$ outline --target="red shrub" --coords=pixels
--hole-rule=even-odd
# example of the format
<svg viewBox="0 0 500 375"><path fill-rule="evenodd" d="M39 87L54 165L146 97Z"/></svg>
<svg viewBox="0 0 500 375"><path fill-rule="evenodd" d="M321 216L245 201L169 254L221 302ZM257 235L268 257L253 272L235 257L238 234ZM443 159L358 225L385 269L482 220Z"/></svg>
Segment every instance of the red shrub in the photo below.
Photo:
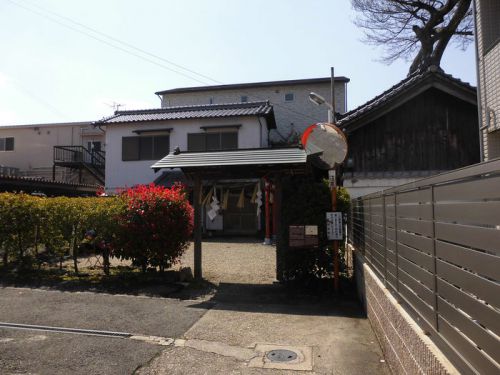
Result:
<svg viewBox="0 0 500 375"><path fill-rule="evenodd" d="M189 239L193 229L193 208L189 203L185 191L181 185L176 185L171 188L167 188L152 184L138 186L129 189L122 193L127 203L127 209L120 219L121 229L120 238L121 258L132 259L136 265L141 265L144 272L148 265L158 268L162 271L175 263L187 248Z"/></svg>

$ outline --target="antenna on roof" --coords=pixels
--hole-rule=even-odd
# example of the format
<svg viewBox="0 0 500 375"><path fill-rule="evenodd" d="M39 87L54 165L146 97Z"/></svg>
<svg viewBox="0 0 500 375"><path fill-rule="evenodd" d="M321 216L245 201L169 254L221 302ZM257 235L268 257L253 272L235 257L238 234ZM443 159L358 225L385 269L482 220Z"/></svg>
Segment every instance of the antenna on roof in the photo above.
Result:
<svg viewBox="0 0 500 375"><path fill-rule="evenodd" d="M113 108L114 112L119 111L120 107L126 106L125 105L114 101L110 103L103 103L105 104L109 107Z"/></svg>

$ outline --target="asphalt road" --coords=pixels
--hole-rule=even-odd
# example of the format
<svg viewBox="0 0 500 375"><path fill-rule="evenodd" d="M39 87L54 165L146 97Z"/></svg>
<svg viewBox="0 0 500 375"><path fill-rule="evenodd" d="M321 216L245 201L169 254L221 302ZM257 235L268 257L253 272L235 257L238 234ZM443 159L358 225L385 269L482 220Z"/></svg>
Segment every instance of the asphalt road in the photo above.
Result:
<svg viewBox="0 0 500 375"><path fill-rule="evenodd" d="M0 322L15 323L122 332L143 335L150 335L174 338L181 336L207 311L196 302L171 299L98 294L85 292L77 293L8 287L0 289ZM20 330L0 328L0 374L34 373L41 374L131 374L135 369L149 361L165 347L129 339L46 332L29 330Z"/></svg>

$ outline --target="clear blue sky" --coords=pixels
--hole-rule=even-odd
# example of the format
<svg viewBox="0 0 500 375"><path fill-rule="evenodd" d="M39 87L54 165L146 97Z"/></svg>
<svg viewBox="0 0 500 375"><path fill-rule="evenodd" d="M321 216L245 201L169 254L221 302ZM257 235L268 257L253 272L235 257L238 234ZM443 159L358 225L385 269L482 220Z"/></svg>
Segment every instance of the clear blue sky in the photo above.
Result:
<svg viewBox="0 0 500 375"><path fill-rule="evenodd" d="M153 92L170 88L201 85L197 81L131 55L61 25L65 24L161 64L210 84L213 82L124 46L71 22L76 22L223 83L234 83L307 78L328 76L330 67L334 65L336 74L349 77L352 81L348 85L348 105L350 109L365 102L405 77L410 63L403 61L388 66L376 61L381 56L382 50L361 43L362 33L352 23L354 16L349 0L256 0L252 1L234 0L91 0L79 1L57 0L1 0L0 5L0 35L2 55L0 62L0 125L93 120L112 114L111 103L125 104L125 109L150 108L159 107L160 102ZM447 72L474 85L476 80L474 45L465 52L449 47L442 65ZM67 17L62 19L47 11ZM29 11L14 4L28 7Z"/></svg>

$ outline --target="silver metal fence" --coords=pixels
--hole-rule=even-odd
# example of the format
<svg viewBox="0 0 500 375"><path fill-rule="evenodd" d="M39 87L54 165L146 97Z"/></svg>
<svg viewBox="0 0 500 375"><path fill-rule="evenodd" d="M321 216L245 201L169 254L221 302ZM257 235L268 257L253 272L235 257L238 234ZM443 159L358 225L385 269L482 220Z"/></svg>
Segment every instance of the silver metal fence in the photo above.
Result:
<svg viewBox="0 0 500 375"><path fill-rule="evenodd" d="M420 326L464 373L500 374L500 158L490 161L428 178L353 200L350 218L349 240L391 292L415 317Z"/></svg>

